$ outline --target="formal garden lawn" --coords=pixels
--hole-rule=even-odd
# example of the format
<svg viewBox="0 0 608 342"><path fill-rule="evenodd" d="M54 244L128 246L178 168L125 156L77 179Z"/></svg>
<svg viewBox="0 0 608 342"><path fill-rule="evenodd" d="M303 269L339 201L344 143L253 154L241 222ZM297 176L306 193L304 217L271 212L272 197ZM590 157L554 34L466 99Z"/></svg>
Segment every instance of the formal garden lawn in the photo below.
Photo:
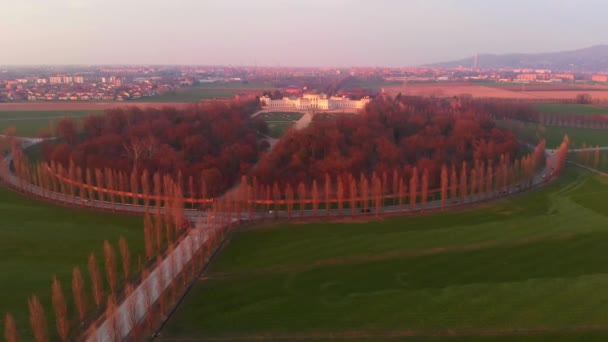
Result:
<svg viewBox="0 0 608 342"><path fill-rule="evenodd" d="M285 133L287 129L294 125L304 114L300 112L265 112L257 115L268 123L267 124L269 130L268 135L273 138L279 138Z"/></svg>
<svg viewBox="0 0 608 342"><path fill-rule="evenodd" d="M80 111L0 111L0 131L1 131L10 126L15 126L17 131L17 136L35 136L42 130L49 130L52 126L56 127L56 125L63 117L69 117L79 121L85 117L94 114L99 114L103 111L91 111L84 110Z"/></svg>
<svg viewBox="0 0 608 342"><path fill-rule="evenodd" d="M52 275L57 275L62 284L64 293L70 304L68 309L71 316L76 315L71 300L71 273L74 266L79 265L85 277L89 308L92 304L87 265L87 258L90 252L96 253L100 269L103 270L102 242L107 239L113 244L119 265L120 255L118 249L118 240L121 235L127 239L132 257L133 270L137 269L137 256L143 254L142 218L133 216L120 216L59 207L29 199L0 186L0 215L2 222L0 226L0 313L11 312L15 317L23 340L32 340L28 316L27 298L33 293L38 294L45 308L49 325L49 331L55 332L50 295ZM4 329L3 323L0 330Z"/></svg>
<svg viewBox="0 0 608 342"><path fill-rule="evenodd" d="M342 334L354 334L367 341L390 340L436 340L446 336L455 341L512 339L538 341L570 340L580 338L606 340L608 327L608 208L604 202L608 194L608 178L599 178L579 169L568 168L560 180L543 189L472 209L419 216L395 217L364 223L271 224L242 229L233 234L227 246L188 295L162 333L163 339L168 341L181 339L277 337L286 340L339 340ZM525 331L541 331L536 335Z"/></svg>

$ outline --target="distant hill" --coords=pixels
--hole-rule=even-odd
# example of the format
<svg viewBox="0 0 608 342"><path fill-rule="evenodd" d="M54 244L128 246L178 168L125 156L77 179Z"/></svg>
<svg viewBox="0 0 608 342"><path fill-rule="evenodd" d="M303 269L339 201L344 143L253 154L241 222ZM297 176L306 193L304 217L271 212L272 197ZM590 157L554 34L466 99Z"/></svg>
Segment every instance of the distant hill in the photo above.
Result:
<svg viewBox="0 0 608 342"><path fill-rule="evenodd" d="M590 47L576 50L559 52L528 54L505 54L501 55L491 54L478 54L478 68L523 68L546 69L566 71L608 71L608 45L597 45ZM471 57L459 60L426 65L430 67L447 68L465 67L468 68L473 67L474 59L472 55Z"/></svg>

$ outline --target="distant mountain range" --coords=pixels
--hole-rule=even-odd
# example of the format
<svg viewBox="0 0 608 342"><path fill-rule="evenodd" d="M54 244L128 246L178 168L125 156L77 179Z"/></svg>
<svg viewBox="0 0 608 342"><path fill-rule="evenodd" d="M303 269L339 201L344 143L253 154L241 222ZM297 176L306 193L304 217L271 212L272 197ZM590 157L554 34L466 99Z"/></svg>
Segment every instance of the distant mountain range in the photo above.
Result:
<svg viewBox="0 0 608 342"><path fill-rule="evenodd" d="M522 68L549 69L559 71L587 71L591 72L608 71L608 45L597 45L591 47L569 51L528 54L504 54L500 55L492 54L479 54L477 58L477 64L479 68ZM462 67L469 68L473 67L475 56L459 60L432 64L426 66L441 68L453 68Z"/></svg>

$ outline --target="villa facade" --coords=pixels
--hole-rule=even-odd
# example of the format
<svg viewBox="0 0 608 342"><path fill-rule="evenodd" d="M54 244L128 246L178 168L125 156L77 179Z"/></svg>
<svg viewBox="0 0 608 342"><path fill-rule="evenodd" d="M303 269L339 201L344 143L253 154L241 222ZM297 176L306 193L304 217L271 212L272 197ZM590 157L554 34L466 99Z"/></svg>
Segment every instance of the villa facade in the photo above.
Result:
<svg viewBox="0 0 608 342"><path fill-rule="evenodd" d="M260 97L260 102L263 108L289 108L302 110L317 109L327 110L336 109L361 109L372 100L368 97L365 97L359 100L352 100L345 97L332 96L328 97L324 94L305 94L301 97L295 98L282 97L284 98L274 100L267 96Z"/></svg>

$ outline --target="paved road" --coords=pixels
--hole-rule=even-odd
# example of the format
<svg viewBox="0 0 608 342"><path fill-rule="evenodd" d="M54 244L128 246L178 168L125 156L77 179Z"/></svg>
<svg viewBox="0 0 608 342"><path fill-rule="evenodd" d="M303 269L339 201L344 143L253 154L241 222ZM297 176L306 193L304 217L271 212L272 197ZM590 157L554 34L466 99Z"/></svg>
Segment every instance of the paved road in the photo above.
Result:
<svg viewBox="0 0 608 342"><path fill-rule="evenodd" d="M195 228L189 230L186 235L167 258L155 269L149 275L118 307L114 316L107 319L98 327L91 327L86 336L86 341L113 341L117 339L113 332L118 331L120 340L129 334L132 322L141 322L145 317L147 310L147 303L154 303L161 292L169 286L174 276L179 273L192 257L194 251L207 241L214 231L221 228L217 223L208 222L205 213L192 210L186 210L186 216L195 224ZM48 191L39 187L29 185L23 190L38 196L44 197L55 201L76 205L83 204L80 198ZM90 201L87 206L109 210L113 208L117 210L143 213L145 209L142 205L114 204L103 201ZM265 212L256 212L247 220L254 220L274 218L288 219L288 214L284 211L271 213ZM406 206L389 206L381 208L380 213L403 213L421 210L421 206L417 205L413 210ZM320 217L329 216L350 216L351 209L333 209L329 211L319 209L316 215ZM447 207L467 205L485 199L469 196L465 201L454 202L448 201ZM533 187L542 186L545 182L545 171L541 170L533 179ZM21 189L21 183L15 175L9 173L5 181L16 187ZM301 216L299 210L293 210L292 217L313 217L316 213L311 210L304 210ZM43 140L42 139L33 138L22 140L24 149ZM432 201L426 204L426 210L437 209L441 207L441 201ZM547 154L547 165L554 165L555 154L550 151ZM500 193L494 192L488 197L492 199L509 195L509 193ZM247 218L248 212L242 212L240 217ZM11 158L10 154L5 157L5 161L10 162ZM235 213L229 219L236 223ZM159 277L163 280L162 284L158 284ZM114 324L118 329L113 329Z"/></svg>

